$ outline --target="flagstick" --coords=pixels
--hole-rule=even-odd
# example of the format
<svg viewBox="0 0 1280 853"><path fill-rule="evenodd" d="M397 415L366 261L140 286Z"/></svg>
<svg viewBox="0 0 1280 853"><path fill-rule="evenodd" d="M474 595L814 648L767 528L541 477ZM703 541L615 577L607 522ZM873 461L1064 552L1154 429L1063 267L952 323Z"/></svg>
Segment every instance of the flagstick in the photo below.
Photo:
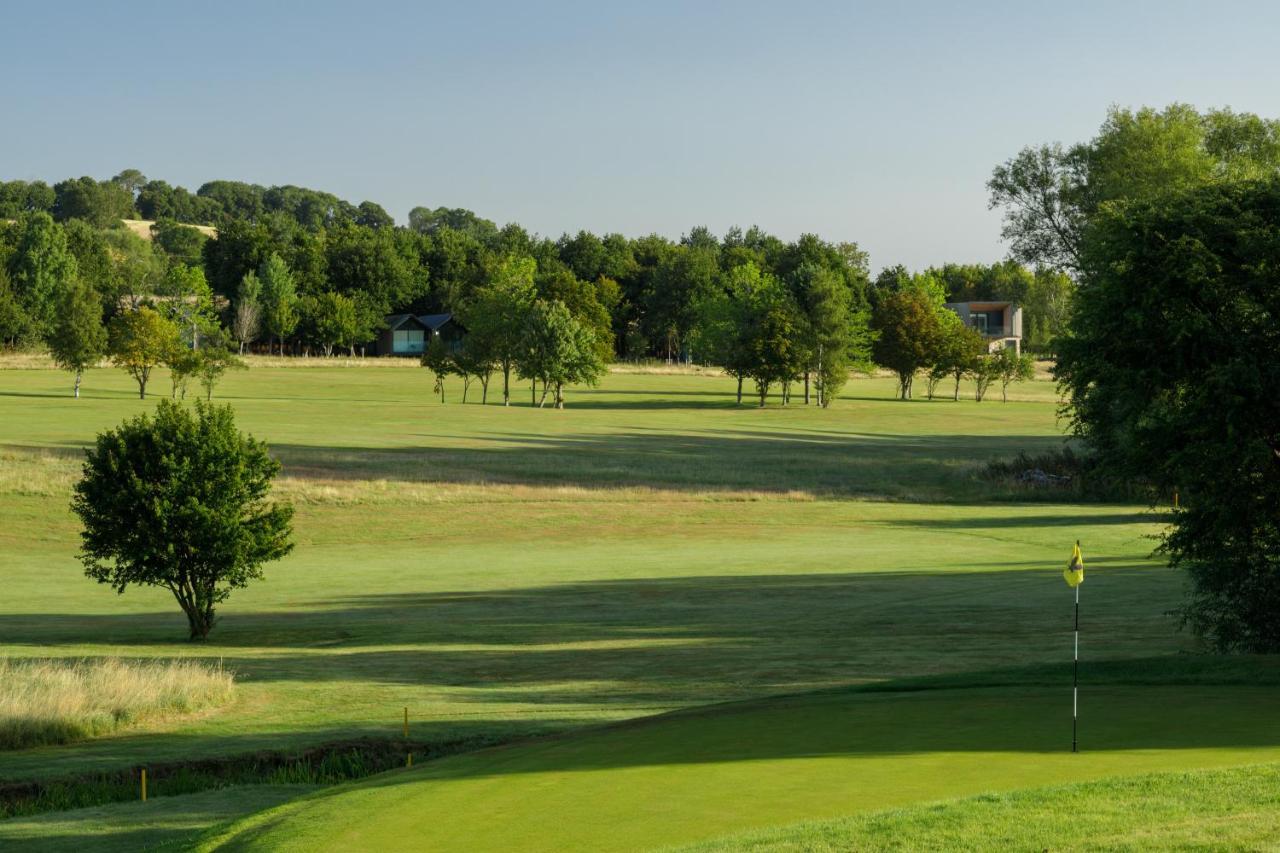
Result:
<svg viewBox="0 0 1280 853"><path fill-rule="evenodd" d="M1075 589L1074 653L1073 674L1073 726L1072 753L1078 753L1077 733L1078 713L1078 677L1079 655L1079 606L1080 584L1076 584Z"/></svg>

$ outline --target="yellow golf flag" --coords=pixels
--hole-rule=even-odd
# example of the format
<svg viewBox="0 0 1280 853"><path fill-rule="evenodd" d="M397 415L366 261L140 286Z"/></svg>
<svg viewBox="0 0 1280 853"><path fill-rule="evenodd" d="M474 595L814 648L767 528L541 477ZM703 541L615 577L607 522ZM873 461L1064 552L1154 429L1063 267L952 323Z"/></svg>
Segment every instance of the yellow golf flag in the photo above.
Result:
<svg viewBox="0 0 1280 853"><path fill-rule="evenodd" d="M1084 567L1082 555L1078 542L1074 545L1070 563L1063 573L1064 579L1069 586L1074 588L1083 582L1084 578Z"/></svg>

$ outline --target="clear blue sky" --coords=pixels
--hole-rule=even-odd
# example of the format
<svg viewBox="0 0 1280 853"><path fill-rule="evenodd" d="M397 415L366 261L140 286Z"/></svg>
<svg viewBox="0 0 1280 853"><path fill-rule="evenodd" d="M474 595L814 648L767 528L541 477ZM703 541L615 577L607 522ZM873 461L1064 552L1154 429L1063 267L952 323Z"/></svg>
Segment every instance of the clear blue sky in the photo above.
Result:
<svg viewBox="0 0 1280 853"><path fill-rule="evenodd" d="M1002 258L998 215L987 210L984 183L992 167L1029 143L1086 139L1097 129L1109 104L1162 106L1176 100L1280 116L1280 66L1274 58L1280 6L1274 3L1044 3L664 2L222 3L5 3L0 78L0 177L53 180L84 174L105 178L128 166L193 190L212 177L302 185L383 204L401 223L412 206L458 206L547 235L580 229L675 235L701 223L721 234L728 226L757 224L788 239L806 231L861 244L875 266Z"/></svg>

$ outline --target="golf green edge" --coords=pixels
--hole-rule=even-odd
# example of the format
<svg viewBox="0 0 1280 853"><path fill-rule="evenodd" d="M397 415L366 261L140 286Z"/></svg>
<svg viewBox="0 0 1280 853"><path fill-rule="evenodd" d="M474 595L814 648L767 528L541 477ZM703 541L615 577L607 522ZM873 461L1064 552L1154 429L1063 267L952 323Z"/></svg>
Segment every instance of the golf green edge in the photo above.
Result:
<svg viewBox="0 0 1280 853"><path fill-rule="evenodd" d="M201 850L399 849L470 850L502 849L516 837L522 850L619 850L696 844L801 822L830 821L949 799L1159 773L1184 773L1280 760L1280 723L1272 712L1280 698L1275 660L1250 661L1257 683L1242 684L1243 666L1227 658L1186 658L1095 665L1095 680L1084 681L1080 755L1070 754L1070 688L1023 670L1007 672L1006 679L1030 679L1031 684L976 687L948 686L957 679L920 680L897 689L828 691L716 706L466 754L324 791L210 832ZM1224 683L1209 683L1216 668Z"/></svg>

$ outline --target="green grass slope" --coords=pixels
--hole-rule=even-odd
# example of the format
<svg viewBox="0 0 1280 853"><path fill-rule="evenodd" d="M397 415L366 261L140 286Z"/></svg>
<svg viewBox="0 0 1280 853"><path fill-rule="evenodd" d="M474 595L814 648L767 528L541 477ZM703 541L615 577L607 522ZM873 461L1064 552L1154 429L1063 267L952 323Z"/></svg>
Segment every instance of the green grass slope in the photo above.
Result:
<svg viewBox="0 0 1280 853"><path fill-rule="evenodd" d="M858 380L831 409L733 407L733 382L717 377L610 375L601 388L571 392L566 412L456 403L439 405L421 368L256 368L229 377L218 390L245 428L268 440L285 465L279 492L298 503L296 552L220 608L221 621L207 644L187 643L182 615L163 590L131 590L121 597L85 579L74 554L79 538L67 504L80 450L97 431L156 404L139 400L120 370L94 371L80 401L67 395L67 375L51 370L0 370L0 655L219 659L238 674L237 702L217 712L63 748L0 753L0 779L28 779L394 733L406 705L418 740L512 737L714 702L890 678L1059 660L1070 642L1069 597L1057 574L1071 541L1082 537L1092 574L1085 595L1086 653L1150 657L1185 645L1164 613L1178 601L1179 579L1146 558L1158 520L1133 507L1019 502L974 476L983 460L1058 443L1053 388L1044 381L1019 388L1013 402L894 402L888 380Z"/></svg>
<svg viewBox="0 0 1280 853"><path fill-rule="evenodd" d="M1029 850L1257 850L1274 848L1280 835L1280 765L1268 764L1218 770L1161 773L1000 794L992 794L830 821L810 823L733 836L681 849L681 853L722 853L739 850L748 853L830 853L852 850L974 851L997 849Z"/></svg>
<svg viewBox="0 0 1280 853"><path fill-rule="evenodd" d="M357 785L330 790L248 819L209 841L208 849L231 850L634 850L697 842L736 832L807 820L819 820L954 797L1162 771L1203 769L1280 759L1280 719L1273 714L1280 691L1275 685L1091 684L1083 698L1082 754L1071 754L1069 685L890 691L837 691L713 708L446 759L413 771L397 772Z"/></svg>

